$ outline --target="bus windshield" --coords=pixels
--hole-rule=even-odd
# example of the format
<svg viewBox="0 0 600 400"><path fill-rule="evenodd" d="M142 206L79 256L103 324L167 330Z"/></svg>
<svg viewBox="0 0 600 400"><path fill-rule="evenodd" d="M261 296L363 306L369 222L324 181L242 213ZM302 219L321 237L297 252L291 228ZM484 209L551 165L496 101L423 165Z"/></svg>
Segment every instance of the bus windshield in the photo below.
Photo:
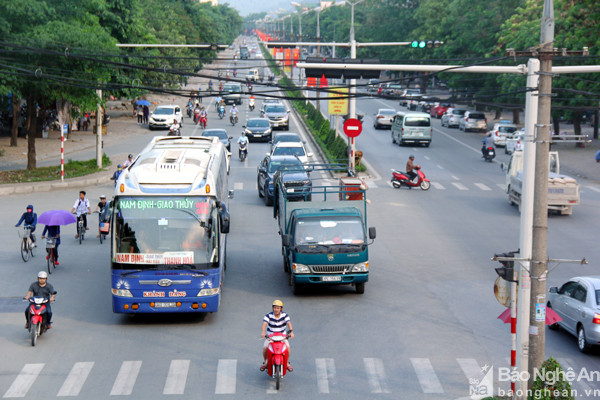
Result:
<svg viewBox="0 0 600 400"><path fill-rule="evenodd" d="M183 265L189 268L215 268L219 267L218 256L217 212L214 199L200 196L138 196L134 197L121 197L115 200L114 211L114 239L112 259L114 269L172 269Z"/></svg>

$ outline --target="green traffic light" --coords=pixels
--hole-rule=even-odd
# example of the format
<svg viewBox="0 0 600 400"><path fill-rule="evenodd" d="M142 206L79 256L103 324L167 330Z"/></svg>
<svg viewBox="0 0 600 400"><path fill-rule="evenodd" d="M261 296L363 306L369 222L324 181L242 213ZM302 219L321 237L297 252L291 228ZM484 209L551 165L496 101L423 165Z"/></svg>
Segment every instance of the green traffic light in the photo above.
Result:
<svg viewBox="0 0 600 400"><path fill-rule="evenodd" d="M421 48L425 48L426 46L426 42L424 41L420 41L419 43L419 47Z"/></svg>
<svg viewBox="0 0 600 400"><path fill-rule="evenodd" d="M411 47L415 48L418 47L418 41L414 41L411 43Z"/></svg>

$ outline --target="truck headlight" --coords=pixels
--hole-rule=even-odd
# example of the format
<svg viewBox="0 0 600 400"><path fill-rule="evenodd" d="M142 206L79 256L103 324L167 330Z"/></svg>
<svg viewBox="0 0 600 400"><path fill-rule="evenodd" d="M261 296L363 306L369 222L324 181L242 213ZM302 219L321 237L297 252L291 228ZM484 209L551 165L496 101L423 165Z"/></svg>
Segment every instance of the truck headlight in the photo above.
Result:
<svg viewBox="0 0 600 400"><path fill-rule="evenodd" d="M210 296L219 294L220 290L220 288L216 287L218 288L208 288L202 289L198 292L197 297Z"/></svg>
<svg viewBox="0 0 600 400"><path fill-rule="evenodd" d="M245 129L245 133L247 134L251 134L253 132L251 130L247 129Z"/></svg>
<svg viewBox="0 0 600 400"><path fill-rule="evenodd" d="M364 263L359 263L354 265L351 270L351 272L368 272L369 268L369 263L367 262L362 262Z"/></svg>
<svg viewBox="0 0 600 400"><path fill-rule="evenodd" d="M118 289L112 288L112 293L114 296L123 297L133 297L132 293L127 289Z"/></svg>
<svg viewBox="0 0 600 400"><path fill-rule="evenodd" d="M306 265L294 263L292 265L294 273L301 274L305 274L310 273L310 270Z"/></svg>

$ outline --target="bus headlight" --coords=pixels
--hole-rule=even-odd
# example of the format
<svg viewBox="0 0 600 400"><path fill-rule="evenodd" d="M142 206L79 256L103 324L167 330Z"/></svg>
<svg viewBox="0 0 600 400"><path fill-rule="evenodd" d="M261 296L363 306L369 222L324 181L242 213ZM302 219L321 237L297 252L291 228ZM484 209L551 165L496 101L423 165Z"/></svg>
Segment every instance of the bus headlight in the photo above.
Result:
<svg viewBox="0 0 600 400"><path fill-rule="evenodd" d="M123 297L133 297L132 293L127 289L118 289L112 288L112 293L114 296Z"/></svg>
<svg viewBox="0 0 600 400"><path fill-rule="evenodd" d="M292 265L294 273L301 274L305 274L310 273L310 269L306 265L294 263Z"/></svg>
<svg viewBox="0 0 600 400"><path fill-rule="evenodd" d="M367 262L362 262L364 263L359 263L353 266L351 270L351 272L368 272L369 268L369 263Z"/></svg>
<svg viewBox="0 0 600 400"><path fill-rule="evenodd" d="M220 288L204 288L206 289L202 289L198 292L197 297L210 296L219 294L220 290Z"/></svg>

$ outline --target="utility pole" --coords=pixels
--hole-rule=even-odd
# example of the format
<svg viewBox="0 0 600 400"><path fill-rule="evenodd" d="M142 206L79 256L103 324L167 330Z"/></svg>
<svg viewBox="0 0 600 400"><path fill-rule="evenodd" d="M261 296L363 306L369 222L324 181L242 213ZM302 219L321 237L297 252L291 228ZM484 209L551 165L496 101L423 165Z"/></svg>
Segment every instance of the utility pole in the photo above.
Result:
<svg viewBox="0 0 600 400"><path fill-rule="evenodd" d="M350 46L351 51L350 58L352 59L356 59L356 50L357 46L355 38L354 23L354 6L365 0L359 0L352 3L347 1L351 6L351 15L350 38ZM356 79L351 79L350 82L349 114L349 118L356 118ZM349 157L349 167L350 171L355 172L355 155L356 149L355 140L356 139L352 138L351 143L351 147Z"/></svg>
<svg viewBox="0 0 600 400"><path fill-rule="evenodd" d="M316 78L316 83L317 87L316 96L317 98L316 103L317 109L320 113L320 82L320 78ZM319 44L321 40L320 31L320 17L321 7L317 8L317 41ZM317 53L317 57L320 57L320 46L318 45L316 49ZM299 57L301 58L302 53Z"/></svg>
<svg viewBox="0 0 600 400"><path fill-rule="evenodd" d="M535 149L535 173L534 206L532 238L532 259L530 271L531 280L529 350L529 388L533 382L534 370L539 369L545 358L545 329L546 305L547 251L548 214L547 201L549 162L550 125L552 78L552 65L554 34L554 23L553 0L545 0L542 18L540 41L540 57L539 101L537 129L534 136Z"/></svg>
<svg viewBox="0 0 600 400"><path fill-rule="evenodd" d="M98 99L99 97L96 119L96 149L97 167L102 169L102 158L103 154L102 149L102 134L103 120L104 116L101 101L102 103L102 90L97 90Z"/></svg>

